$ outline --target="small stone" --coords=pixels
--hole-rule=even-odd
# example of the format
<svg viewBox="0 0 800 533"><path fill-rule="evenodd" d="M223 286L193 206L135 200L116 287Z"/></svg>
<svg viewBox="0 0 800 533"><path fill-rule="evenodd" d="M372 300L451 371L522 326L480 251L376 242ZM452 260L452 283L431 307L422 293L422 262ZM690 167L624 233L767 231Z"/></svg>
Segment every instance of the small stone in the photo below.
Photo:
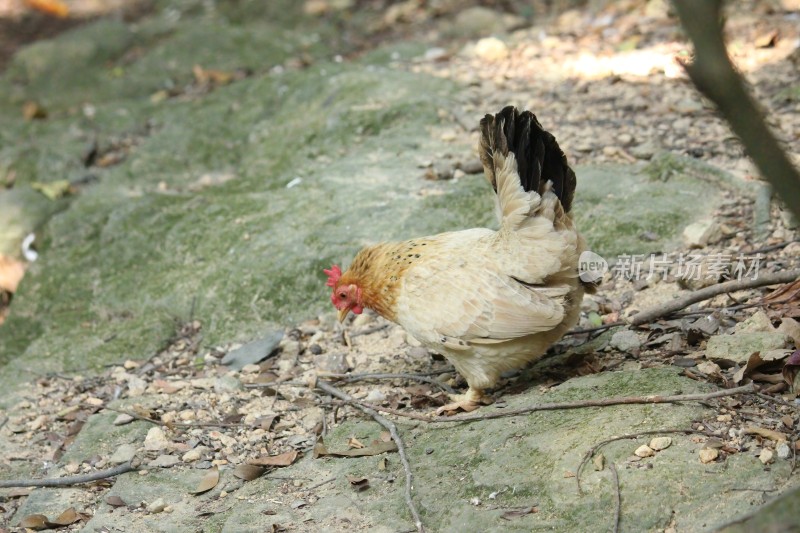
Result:
<svg viewBox="0 0 800 533"><path fill-rule="evenodd" d="M623 134L618 135L617 139L622 145L623 146L629 146L634 140L633 136L629 134L625 133L621 133Z"/></svg>
<svg viewBox="0 0 800 533"><path fill-rule="evenodd" d="M479 497L472 497L469 501L471 505L476 506L480 506L482 502Z"/></svg>
<svg viewBox="0 0 800 533"><path fill-rule="evenodd" d="M686 245L690 248L702 248L709 244L717 242L722 237L721 229L718 223L712 219L704 219L691 224L684 229L683 234L683 238Z"/></svg>
<svg viewBox="0 0 800 533"><path fill-rule="evenodd" d="M718 450L714 448L702 448L699 453L699 458L702 464L707 464L714 461L718 458L719 454Z"/></svg>
<svg viewBox="0 0 800 533"><path fill-rule="evenodd" d="M240 380L230 375L226 375L218 378L214 381L214 389L217 393L238 391L242 389L243 385Z"/></svg>
<svg viewBox="0 0 800 533"><path fill-rule="evenodd" d="M188 451L181 457L181 460L188 463L198 461L202 456L204 450L199 447Z"/></svg>
<svg viewBox="0 0 800 533"><path fill-rule="evenodd" d="M122 444L116 449L112 455L108 460L109 463L114 464L121 464L129 462L135 455L136 451L136 447L130 444Z"/></svg>
<svg viewBox="0 0 800 533"><path fill-rule="evenodd" d="M144 442L145 449L149 451L160 451L169 447L171 443L166 437L163 431L160 427L153 427L148 432Z"/></svg>
<svg viewBox="0 0 800 533"><path fill-rule="evenodd" d="M656 451L660 451L665 449L672 445L672 439L669 437L655 437L650 441L649 446L652 449Z"/></svg>
<svg viewBox="0 0 800 533"><path fill-rule="evenodd" d="M728 414L724 414L722 415L718 415L716 419L719 422L731 422L732 420L732 415Z"/></svg>
<svg viewBox="0 0 800 533"><path fill-rule="evenodd" d="M315 343L316 344L312 344L309 348L310 352L314 355L319 355L323 353L323 350L320 345Z"/></svg>
<svg viewBox="0 0 800 533"><path fill-rule="evenodd" d="M789 446L786 442L780 442L776 447L776 451L778 458L783 459L789 459L791 456L791 450Z"/></svg>
<svg viewBox="0 0 800 533"><path fill-rule="evenodd" d="M434 451L434 449L430 447L429 447L425 449L425 453L428 455L432 454Z"/></svg>
<svg viewBox="0 0 800 533"><path fill-rule="evenodd" d="M131 422L135 419L134 417L128 414L122 414L118 415L113 422L113 425L118 426L125 425Z"/></svg>
<svg viewBox="0 0 800 533"><path fill-rule="evenodd" d="M651 457L655 455L655 453L653 449L646 445L643 445L635 450L634 454L640 458Z"/></svg>
<svg viewBox="0 0 800 533"><path fill-rule="evenodd" d="M645 142L629 149L630 154L638 159L647 160L651 160L659 148L651 142Z"/></svg>
<svg viewBox="0 0 800 533"><path fill-rule="evenodd" d="M166 505L162 498L158 498L146 506L146 511L152 514L156 514L161 512L165 510Z"/></svg>
<svg viewBox="0 0 800 533"><path fill-rule="evenodd" d="M427 349L423 347L419 346L409 347L406 351L407 355L414 358L427 359L429 354Z"/></svg>
<svg viewBox="0 0 800 533"><path fill-rule="evenodd" d="M101 406L105 403L102 399L94 397L90 397L85 400L86 404L97 407Z"/></svg>
<svg viewBox="0 0 800 533"><path fill-rule="evenodd" d="M720 366L713 362L709 361L703 361L697 365L697 370L707 375L712 376L721 376L721 370Z"/></svg>
<svg viewBox="0 0 800 533"><path fill-rule="evenodd" d="M383 402L386 398L385 394L380 391L376 389L374 389L366 396L365 401L371 403L378 403Z"/></svg>
<svg viewBox="0 0 800 533"><path fill-rule="evenodd" d="M159 456L148 464L151 467L168 468L173 466L179 463L180 459L174 455L170 455L164 454Z"/></svg>
<svg viewBox="0 0 800 533"><path fill-rule="evenodd" d="M614 333L610 341L611 346L623 352L630 353L635 353L640 349L641 343L639 337L635 332L627 330L623 330Z"/></svg>
<svg viewBox="0 0 800 533"><path fill-rule="evenodd" d="M183 421L191 421L195 419L196 417L196 412L192 410L184 410L179 413L179 418Z"/></svg>
<svg viewBox="0 0 800 533"><path fill-rule="evenodd" d="M126 370L130 370L135 369L140 367L140 365L138 362L131 360L127 360L123 363L123 366Z"/></svg>
<svg viewBox="0 0 800 533"><path fill-rule="evenodd" d="M774 460L774 452L767 448L763 448L759 456L759 460L765 465L772 463Z"/></svg>
<svg viewBox="0 0 800 533"><path fill-rule="evenodd" d="M594 457L593 462L593 466L595 471L601 471L604 469L605 465L605 458L603 454L599 454Z"/></svg>
<svg viewBox="0 0 800 533"><path fill-rule="evenodd" d="M509 53L508 46L501 40L495 37L487 37L479 40L474 47L474 52L477 57L486 61L499 61L505 59Z"/></svg>
<svg viewBox="0 0 800 533"><path fill-rule="evenodd" d="M69 474L73 474L77 473L80 467L80 465L76 463L72 462L74 463L68 463L68 464L64 466L64 470Z"/></svg>

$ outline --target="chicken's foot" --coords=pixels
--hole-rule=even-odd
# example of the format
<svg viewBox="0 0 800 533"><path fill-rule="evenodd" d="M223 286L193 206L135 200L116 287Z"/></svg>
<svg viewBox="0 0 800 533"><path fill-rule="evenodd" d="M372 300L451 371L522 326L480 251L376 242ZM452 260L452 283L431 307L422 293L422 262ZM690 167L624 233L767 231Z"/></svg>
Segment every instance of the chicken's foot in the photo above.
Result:
<svg viewBox="0 0 800 533"><path fill-rule="evenodd" d="M460 411L469 412L476 410L481 406L493 403L493 398L485 394L483 390L470 387L465 395L450 395L454 401L438 408L434 413L438 416L450 416Z"/></svg>

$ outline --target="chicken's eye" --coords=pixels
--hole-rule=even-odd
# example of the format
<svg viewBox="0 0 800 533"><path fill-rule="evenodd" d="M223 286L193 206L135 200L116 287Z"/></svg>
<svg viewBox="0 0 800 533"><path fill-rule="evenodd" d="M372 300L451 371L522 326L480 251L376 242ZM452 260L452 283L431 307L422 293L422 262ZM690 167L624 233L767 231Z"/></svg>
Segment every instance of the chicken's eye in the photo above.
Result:
<svg viewBox="0 0 800 533"><path fill-rule="evenodd" d="M345 294L347 293L341 292L339 295L339 296L341 299L345 299L347 295Z"/></svg>

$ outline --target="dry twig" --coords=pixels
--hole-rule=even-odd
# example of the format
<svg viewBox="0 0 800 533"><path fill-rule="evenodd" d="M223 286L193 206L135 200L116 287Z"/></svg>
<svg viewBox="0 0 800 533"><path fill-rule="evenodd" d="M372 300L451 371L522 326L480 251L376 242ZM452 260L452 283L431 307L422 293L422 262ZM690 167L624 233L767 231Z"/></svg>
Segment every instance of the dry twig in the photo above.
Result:
<svg viewBox="0 0 800 533"><path fill-rule="evenodd" d="M60 487L69 486L91 482L114 477L137 469L129 461L115 467L86 474L56 478L32 479L0 480L0 488L25 487Z"/></svg>
<svg viewBox="0 0 800 533"><path fill-rule="evenodd" d="M733 280L708 287L695 291L680 298L666 302L666 303L636 314L630 320L631 325L639 326L683 309L695 303L706 300L721 294L771 285L792 282L800 278L800 269L763 274L756 279Z"/></svg>
<svg viewBox="0 0 800 533"><path fill-rule="evenodd" d="M374 405L351 398L344 400L348 403L361 407L430 423L442 423L469 422L521 415L539 411L562 410L592 407L602 407L627 404L647 404L670 403L693 401L703 401L715 398L750 393L755 391L753 383L739 387L720 390L708 393L663 396L659 395L622 397L541 404L519 408L479 414L448 417L432 417Z"/></svg>
<svg viewBox="0 0 800 533"><path fill-rule="evenodd" d="M413 476L406 452L404 443L398 432L394 423L382 416L372 408L364 405L360 404L350 396L334 386L322 380L317 380L315 386L325 392L346 402L354 405L364 413L370 415L373 419L390 432L392 438L397 446L399 455L404 468L406 481L405 488L405 499L408 507L414 520L416 528L419 533L424 533L424 528L420 516L412 498Z"/></svg>

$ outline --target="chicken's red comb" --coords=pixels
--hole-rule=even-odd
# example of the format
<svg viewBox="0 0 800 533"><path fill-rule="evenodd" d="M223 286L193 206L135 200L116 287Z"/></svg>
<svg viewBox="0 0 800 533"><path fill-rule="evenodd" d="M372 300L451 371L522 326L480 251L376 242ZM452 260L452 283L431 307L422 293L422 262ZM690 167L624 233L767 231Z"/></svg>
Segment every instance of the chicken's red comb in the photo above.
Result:
<svg viewBox="0 0 800 533"><path fill-rule="evenodd" d="M341 276L342 272L338 265L334 265L329 269L324 269L323 271L328 277L326 285L330 287L335 287Z"/></svg>

